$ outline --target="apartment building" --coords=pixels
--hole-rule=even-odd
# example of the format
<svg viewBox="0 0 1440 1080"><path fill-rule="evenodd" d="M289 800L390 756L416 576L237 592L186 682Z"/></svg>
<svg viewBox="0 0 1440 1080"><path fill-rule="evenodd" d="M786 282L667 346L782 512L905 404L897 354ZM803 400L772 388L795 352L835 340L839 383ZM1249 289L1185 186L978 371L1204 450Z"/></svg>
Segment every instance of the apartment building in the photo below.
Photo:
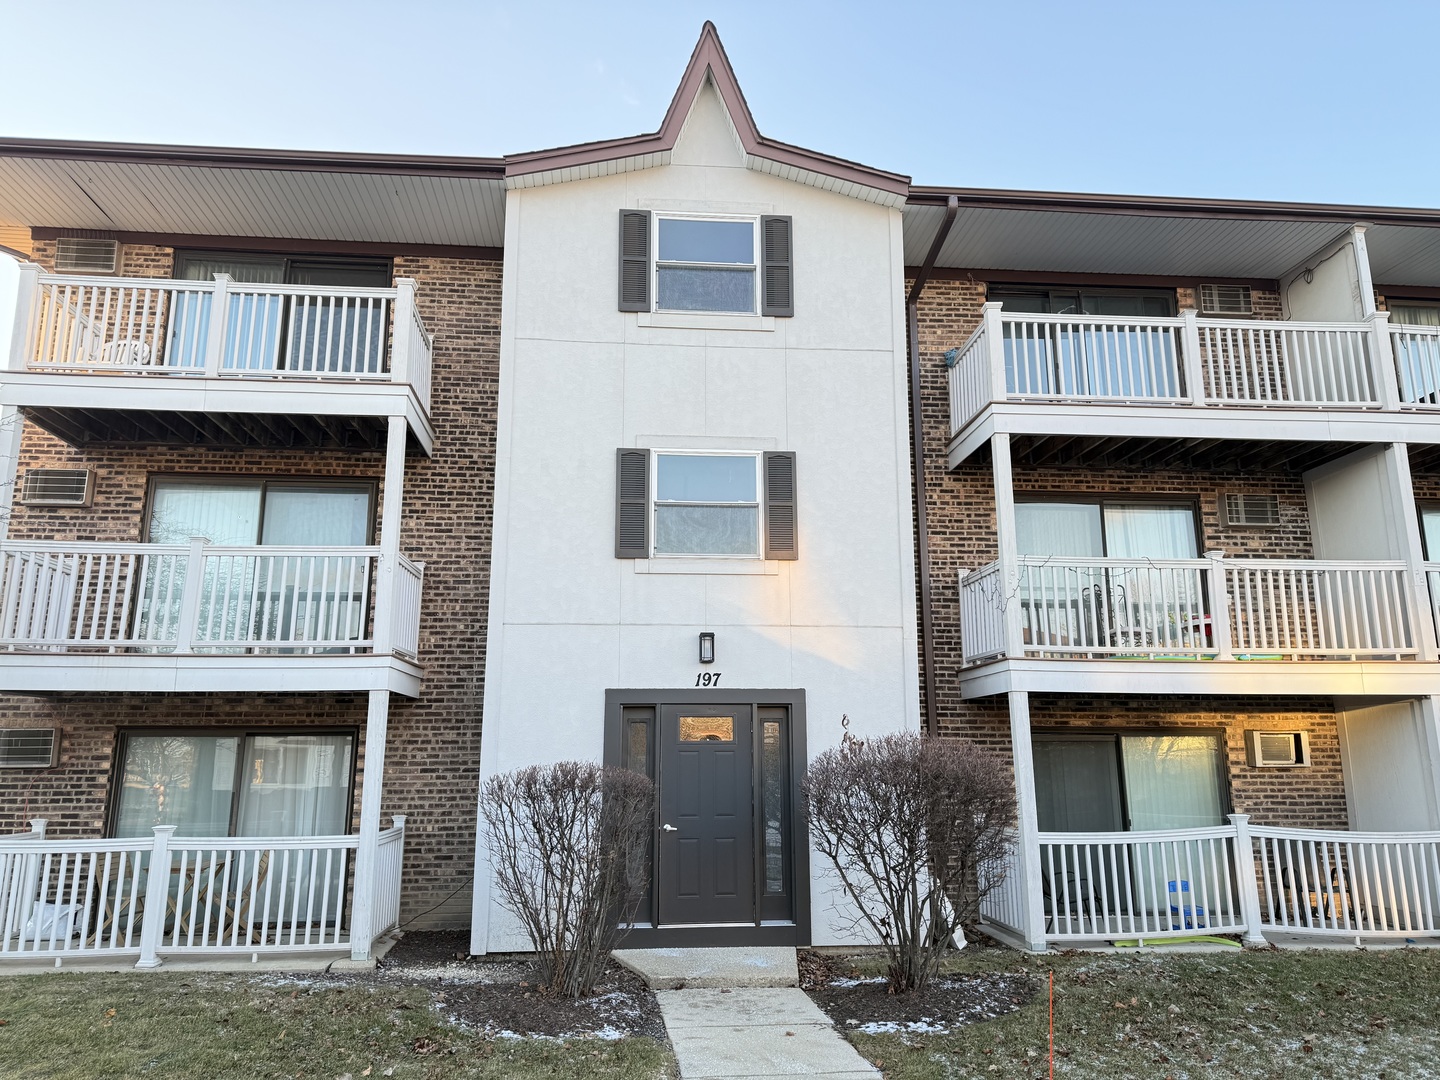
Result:
<svg viewBox="0 0 1440 1080"><path fill-rule="evenodd" d="M926 650L932 729L983 740L1013 760L1022 821L1012 872L988 916L1031 944L1229 933L1411 934L1436 931L1440 768L1436 715L1436 511L1433 485L1440 264L1431 215L1377 210L914 189L907 207L907 262L930 269L918 302L930 604Z"/></svg>
<svg viewBox="0 0 1440 1080"><path fill-rule="evenodd" d="M707 24L656 133L487 160L0 140L0 242L24 255L11 351L0 379L0 449L11 493L0 531L0 958L107 956L153 966L173 956L336 951L362 960L393 926L469 926L475 952L523 948L523 936L492 894L474 806L481 779L521 765L578 757L645 770L659 789L652 891L631 944L834 944L851 940L843 899L811 850L798 783L808 759L843 736L914 730L981 740L1013 763L1021 816L1006 886L986 906L993 932L1025 945L1221 934L1433 935L1440 915L1440 737L1435 589L1440 586L1440 214L1423 211L938 189L761 135L713 27Z"/></svg>

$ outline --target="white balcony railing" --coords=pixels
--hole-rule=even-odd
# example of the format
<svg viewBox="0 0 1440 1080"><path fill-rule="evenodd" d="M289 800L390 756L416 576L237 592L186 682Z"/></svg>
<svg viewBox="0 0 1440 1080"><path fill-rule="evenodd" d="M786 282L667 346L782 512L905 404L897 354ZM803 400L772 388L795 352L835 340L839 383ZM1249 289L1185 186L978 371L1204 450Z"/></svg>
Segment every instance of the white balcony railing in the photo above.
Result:
<svg viewBox="0 0 1440 1080"><path fill-rule="evenodd" d="M968 665L1004 656L1067 659L1412 659L1418 656L1419 641L1406 566L1397 562L1334 562L1229 558L1215 552L1203 559L1176 560L1022 556L1008 573L998 561L961 577L963 656Z"/></svg>
<svg viewBox="0 0 1440 1080"><path fill-rule="evenodd" d="M129 839L54 840L46 837L42 821L33 832L0 838L0 960L135 957L143 967L169 956L260 955L349 949L351 942L349 916L355 888L357 835L280 838L179 838L171 826L157 827L151 836ZM376 938L398 923L405 817L396 814L392 828L381 832L373 880Z"/></svg>
<svg viewBox="0 0 1440 1080"><path fill-rule="evenodd" d="M1003 312L998 303L986 304L981 323L963 347L948 354L952 435L958 433L991 402L1109 403L1175 406L1334 407L1381 408L1393 377L1384 315L1360 324L1201 319L1191 310L1179 317L1121 318ZM1440 346L1427 336L1429 352L1403 352L1415 373L1409 379L1401 366L1402 400L1425 403L1440 390ZM1421 388L1404 398L1405 385Z"/></svg>
<svg viewBox="0 0 1440 1080"><path fill-rule="evenodd" d="M1214 934L1239 935L1258 945L1267 933L1330 936L1359 941L1364 938L1406 938L1440 935L1440 833L1371 833L1256 826L1243 814L1231 814L1227 824L1203 828L1103 833L1040 832L1028 856L1031 873L1024 873L1019 854L1004 885L984 903L984 920L1020 934L1028 940L1067 943L1101 940L1154 941ZM1036 890L1045 926L1024 927L1026 907L1021 898L1027 879Z"/></svg>
<svg viewBox="0 0 1440 1080"><path fill-rule="evenodd" d="M1236 872L1236 827L1229 825L1210 828L1120 833L1039 833L1039 870L1046 921L1045 938L1057 942L1104 938L1136 938L1150 940L1205 935L1242 933L1249 929Z"/></svg>
<svg viewBox="0 0 1440 1080"><path fill-rule="evenodd" d="M187 545L6 541L0 544L0 651L317 654L373 652L375 624L389 625L393 650L409 658L416 657L423 567L400 556L393 602L374 593L381 548L219 547L197 540Z"/></svg>
<svg viewBox="0 0 1440 1080"><path fill-rule="evenodd" d="M20 292L31 297L26 333L13 344L10 370L276 380L319 380L342 383L391 382L412 385L423 409L429 408L432 340L414 304L414 281L399 278L394 288L352 288L238 283L221 274L206 282L42 274L30 268L35 280Z"/></svg>
<svg viewBox="0 0 1440 1080"><path fill-rule="evenodd" d="M1251 826L1261 889L1261 918L1274 930L1348 937L1363 936L1405 937L1440 933L1440 833L1388 834L1277 828Z"/></svg>
<svg viewBox="0 0 1440 1080"><path fill-rule="evenodd" d="M1399 391L1402 407L1421 409L1440 409L1440 327L1409 325L1392 325L1390 329L1391 341L1399 383Z"/></svg>

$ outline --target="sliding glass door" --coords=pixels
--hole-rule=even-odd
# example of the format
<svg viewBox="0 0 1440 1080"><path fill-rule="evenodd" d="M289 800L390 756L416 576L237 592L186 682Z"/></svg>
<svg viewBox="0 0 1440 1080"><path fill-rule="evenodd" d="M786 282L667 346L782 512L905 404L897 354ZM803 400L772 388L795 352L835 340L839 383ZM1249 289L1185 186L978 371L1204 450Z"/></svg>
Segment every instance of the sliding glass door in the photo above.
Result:
<svg viewBox="0 0 1440 1080"><path fill-rule="evenodd" d="M370 559L363 555L293 550L299 548L337 549L365 546L371 534L371 486L281 481L158 479L152 486L148 536L151 543L181 546L199 536L213 547L271 547L291 549L274 553L206 551L196 640L216 650L242 650L273 642L305 648L304 642L327 642L327 649L344 649L335 643L363 638L370 586ZM176 639L189 564L187 553L145 555L137 627L138 636L160 643Z"/></svg>
<svg viewBox="0 0 1440 1080"><path fill-rule="evenodd" d="M1005 323L1004 338L1008 388L1013 392L1044 397L1146 399L1179 397L1182 391L1173 327L1146 326L1147 320L1175 315L1175 293L1167 290L1122 290L992 286L987 298L1001 303L1006 312L1041 315L1100 317L1114 322L1098 324L1060 320L1012 321Z"/></svg>
<svg viewBox="0 0 1440 1080"><path fill-rule="evenodd" d="M1032 742L1039 830L1044 834L1146 832L1223 826L1227 804L1222 737L1211 733L1159 732L1155 733L1035 734ZM1121 868L1097 863L1113 848L1057 844L1042 862L1042 887L1051 916L1068 902L1074 915L1100 910L1123 912L1142 909L1152 914L1171 905L1192 922L1228 897L1229 866L1209 864L1199 843L1184 841L1142 849L1150 853Z"/></svg>
<svg viewBox="0 0 1440 1080"><path fill-rule="evenodd" d="M227 371L283 371L340 374L379 374L384 368L385 341L388 334L388 302L379 298L347 295L342 290L389 288L392 279L388 261L332 258L294 258L278 255L226 252L180 252L176 258L176 278L208 282L218 273L228 275L236 284L311 286L312 290L262 291L235 289L225 313L227 350L222 366ZM181 299L195 310L182 312L176 326L191 328L188 321L198 321L199 333L172 333L172 365L198 366L198 358L183 354L183 342L204 342L209 320L208 295L188 294Z"/></svg>
<svg viewBox="0 0 1440 1080"><path fill-rule="evenodd" d="M1016 503L1017 550L1029 558L1021 570L1020 604L1026 644L1074 651L1131 649L1147 652L1157 649L1202 647L1206 620L1201 573L1198 568L1166 567L1162 561L1196 559L1198 547L1195 506L1186 504L1048 500Z"/></svg>

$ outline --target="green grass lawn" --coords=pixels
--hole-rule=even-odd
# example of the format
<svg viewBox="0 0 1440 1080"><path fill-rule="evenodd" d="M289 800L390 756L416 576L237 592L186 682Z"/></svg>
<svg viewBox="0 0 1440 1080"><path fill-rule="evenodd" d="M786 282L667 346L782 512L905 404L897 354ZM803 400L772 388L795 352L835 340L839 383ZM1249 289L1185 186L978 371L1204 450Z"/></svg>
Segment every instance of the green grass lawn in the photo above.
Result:
<svg viewBox="0 0 1440 1080"><path fill-rule="evenodd" d="M952 964L953 971L1027 971L1044 985L1054 970L1056 1076L1110 1078L1389 1078L1399 1080L1440 1076L1440 950L1314 951L1266 951L1199 954L1062 955L1027 957L1007 950L985 949ZM1043 991L1016 1013L943 1036L850 1035L852 1042L892 1080L944 1077L1047 1077L1047 994Z"/></svg>
<svg viewBox="0 0 1440 1080"><path fill-rule="evenodd" d="M422 1078L586 1078L590 1080L673 1077L675 1066L667 1048L652 1040L484 1040L447 1023L432 1005L432 993L424 987L357 980L289 983L281 976L158 973L0 976L0 1076L10 1080L129 1077L203 1079L224 1077L291 1078L418 1080Z"/></svg>

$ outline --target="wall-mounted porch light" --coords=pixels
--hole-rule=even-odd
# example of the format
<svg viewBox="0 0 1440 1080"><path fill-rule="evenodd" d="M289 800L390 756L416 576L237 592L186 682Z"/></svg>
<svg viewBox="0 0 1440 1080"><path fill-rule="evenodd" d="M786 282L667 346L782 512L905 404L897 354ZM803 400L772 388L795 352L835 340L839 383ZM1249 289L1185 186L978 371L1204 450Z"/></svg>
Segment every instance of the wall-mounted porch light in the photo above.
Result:
<svg viewBox="0 0 1440 1080"><path fill-rule="evenodd" d="M715 659L715 634L711 632L701 632L699 636L699 662L703 664L713 663Z"/></svg>

